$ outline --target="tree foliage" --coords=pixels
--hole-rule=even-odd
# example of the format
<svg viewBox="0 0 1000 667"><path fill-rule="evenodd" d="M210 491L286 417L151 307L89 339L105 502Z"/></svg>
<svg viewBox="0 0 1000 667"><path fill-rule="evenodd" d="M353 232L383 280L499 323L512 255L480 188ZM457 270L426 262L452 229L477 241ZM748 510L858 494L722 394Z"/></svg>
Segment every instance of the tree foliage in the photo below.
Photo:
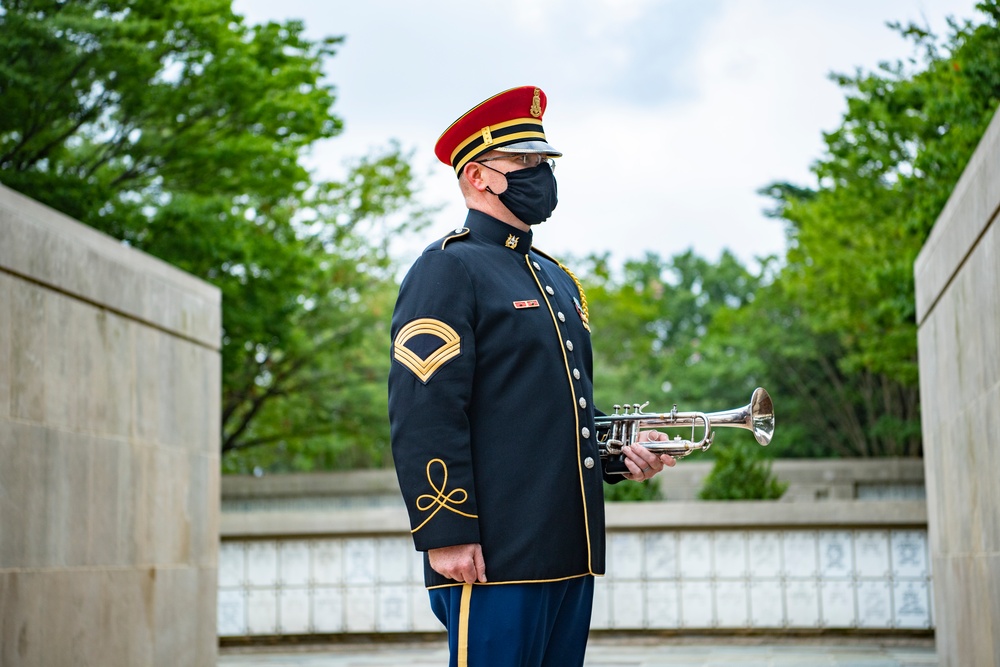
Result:
<svg viewBox="0 0 1000 667"><path fill-rule="evenodd" d="M1000 5L994 0L977 5L986 20L980 24L951 21L944 41L917 25L892 26L914 43L914 56L908 60L882 64L877 71L833 76L847 93L847 111L839 128L825 135L826 153L812 166L819 186L812 188L776 183L764 188L777 202L774 214L788 222L789 251L779 281L782 297L814 336L838 352L834 366L823 368L838 402L831 404L812 391L818 405L855 408L837 421L851 434L848 450L861 454L913 455L920 452L918 381L913 263L1000 101Z"/></svg>
<svg viewBox="0 0 1000 667"><path fill-rule="evenodd" d="M650 253L641 260L628 260L620 271L612 271L609 256L590 256L581 265L591 309L597 322L592 333L595 356L595 402L607 411L612 405L650 402L650 410L660 410L663 403L691 404L709 398L712 406L722 406L733 400L746 400L755 386L753 376L737 380L726 373L708 372L702 361L704 343L711 330L713 320L720 312L737 310L751 302L760 281L727 252L714 264L687 251L667 260Z"/></svg>
<svg viewBox="0 0 1000 667"><path fill-rule="evenodd" d="M389 233L420 222L426 212L414 205L415 185L408 158L396 144L350 163L343 182L325 182L311 175L302 162L308 147L338 135L343 123L332 111L336 90L322 79L322 61L333 56L342 38L307 41L299 21L248 26L226 0L2 0L0 16L0 180L7 185L218 286L223 291L222 395L224 453L268 444L319 449L329 458L344 439L362 439L371 445L365 463L384 464L387 435L384 419L384 394L356 386L381 384L386 362L367 341L385 319L386 288L393 283L385 244Z"/></svg>

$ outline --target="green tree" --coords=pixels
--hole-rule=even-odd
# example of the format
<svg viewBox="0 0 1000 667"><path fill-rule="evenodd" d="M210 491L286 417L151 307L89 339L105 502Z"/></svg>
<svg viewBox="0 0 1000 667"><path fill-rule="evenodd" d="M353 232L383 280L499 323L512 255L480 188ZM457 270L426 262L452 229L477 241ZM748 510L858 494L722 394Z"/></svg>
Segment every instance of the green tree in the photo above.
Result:
<svg viewBox="0 0 1000 667"><path fill-rule="evenodd" d="M223 292L222 441L226 452L279 443L290 449L327 440L335 450L350 438L370 450L369 463L384 463L386 434L371 428L385 422L380 401L366 402L351 386L359 378L376 379L386 363L366 347L365 336L385 321L384 295L392 280L385 244L390 233L422 221L426 212L414 205L415 185L408 158L396 144L351 164L343 183L318 181L302 164L306 149L341 132L342 122L332 111L335 88L322 80L322 62L333 55L342 38L307 41L299 21L250 26L231 10L230 0L1 0L0 19L0 182L217 285Z"/></svg>
<svg viewBox="0 0 1000 667"><path fill-rule="evenodd" d="M778 279L791 310L837 357L824 356L825 365L835 358L836 366L823 369L830 382L843 382L847 404L854 407L855 419L843 422L858 433L852 448L859 454L914 455L920 452L918 387L913 263L1000 101L1000 3L989 0L976 5L986 20L981 24L951 21L944 41L915 25L893 27L914 42L915 54L910 60L884 64L876 71L834 76L847 93L848 109L839 128L825 135L827 153L812 167L819 183L814 189L777 182L764 189L777 203L775 214L788 222L789 250L785 266Z"/></svg>
<svg viewBox="0 0 1000 667"><path fill-rule="evenodd" d="M607 412L615 404L650 402L649 410L669 410L667 403L677 403L681 410L703 410L733 407L750 396L754 379L746 377L737 380L731 375L718 373L719 369L706 369L702 362L702 347L712 331L714 318L721 312L737 310L753 300L758 278L745 269L731 253L724 252L716 264L687 251L666 260L649 253L644 259L626 261L621 271L612 271L609 256L592 256L580 264L581 272L591 309L595 355L595 402Z"/></svg>

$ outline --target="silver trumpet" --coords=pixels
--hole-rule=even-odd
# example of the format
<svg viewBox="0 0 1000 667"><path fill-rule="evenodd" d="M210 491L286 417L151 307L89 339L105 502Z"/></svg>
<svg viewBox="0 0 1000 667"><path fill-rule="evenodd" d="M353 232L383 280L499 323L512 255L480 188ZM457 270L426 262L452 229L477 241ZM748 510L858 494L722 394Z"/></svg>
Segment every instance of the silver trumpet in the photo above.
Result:
<svg viewBox="0 0 1000 667"><path fill-rule="evenodd" d="M765 389L759 387L754 390L749 405L736 409L712 413L690 412L678 412L676 404L669 413L647 413L642 411L649 403L620 406L615 404L613 414L595 417L600 457L604 459L617 458L625 445L640 445L657 454L668 454L676 458L684 457L696 450L704 451L710 447L715 434L713 427L736 427L752 431L758 443L766 446L771 440L774 430L775 420L772 400ZM691 427L691 439L684 439L678 434L671 440L638 442L640 431L653 428L674 428ZM610 461L606 471L624 474L629 471L622 466L611 466ZM699 428L703 430L700 440L695 438Z"/></svg>

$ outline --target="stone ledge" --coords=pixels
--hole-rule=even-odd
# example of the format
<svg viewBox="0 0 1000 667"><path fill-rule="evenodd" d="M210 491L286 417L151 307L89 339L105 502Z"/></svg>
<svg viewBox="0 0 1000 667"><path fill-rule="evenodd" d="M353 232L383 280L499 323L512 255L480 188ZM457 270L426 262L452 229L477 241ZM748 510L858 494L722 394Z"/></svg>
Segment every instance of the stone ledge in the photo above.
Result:
<svg viewBox="0 0 1000 667"><path fill-rule="evenodd" d="M837 528L924 528L927 522L926 504L922 501L831 501L820 503L784 503L769 501L718 501L714 502L662 502L608 503L607 508L607 530L664 529L693 530L727 528L798 528L802 529ZM288 512L268 511L224 513L221 518L220 536L224 539L372 535L410 535L407 513L401 508L373 508L338 512Z"/></svg>
<svg viewBox="0 0 1000 667"><path fill-rule="evenodd" d="M221 293L219 289L143 252L124 246L116 240L78 222L59 212L0 184L0 270L105 308L216 350L220 347L219 332L221 328Z"/></svg>
<svg viewBox="0 0 1000 667"><path fill-rule="evenodd" d="M924 321L989 226L994 222L1000 209L1000 113L996 113L993 118L938 218L926 242L914 263L914 274L916 286L916 320L918 324Z"/></svg>
<svg viewBox="0 0 1000 667"><path fill-rule="evenodd" d="M294 500L321 502L347 498L362 499L376 497L402 502L395 474L390 468L353 471L265 475L261 477L227 475L222 477L222 500L235 510L234 503L244 503L251 511L271 504L271 511L281 511L280 502ZM812 501L851 500L857 497L858 486L883 485L921 486L924 479L923 459L883 458L865 459L773 459L772 471L779 480L790 484L788 490L779 502L792 503ZM711 459L691 457L658 478L666 500L673 502L694 501L706 477L714 465Z"/></svg>

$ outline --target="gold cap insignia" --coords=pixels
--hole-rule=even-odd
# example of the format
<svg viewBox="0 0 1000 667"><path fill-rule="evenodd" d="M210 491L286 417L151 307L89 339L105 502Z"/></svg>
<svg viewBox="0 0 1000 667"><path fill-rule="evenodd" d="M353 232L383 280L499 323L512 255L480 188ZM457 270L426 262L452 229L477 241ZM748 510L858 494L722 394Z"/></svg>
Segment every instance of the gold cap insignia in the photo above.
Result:
<svg viewBox="0 0 1000 667"><path fill-rule="evenodd" d="M484 143L484 145L491 145L493 142L491 131L489 125L482 128L481 132Z"/></svg>
<svg viewBox="0 0 1000 667"><path fill-rule="evenodd" d="M536 118L540 117L542 113L540 97L540 89L535 88L530 109L530 113L532 117Z"/></svg>

